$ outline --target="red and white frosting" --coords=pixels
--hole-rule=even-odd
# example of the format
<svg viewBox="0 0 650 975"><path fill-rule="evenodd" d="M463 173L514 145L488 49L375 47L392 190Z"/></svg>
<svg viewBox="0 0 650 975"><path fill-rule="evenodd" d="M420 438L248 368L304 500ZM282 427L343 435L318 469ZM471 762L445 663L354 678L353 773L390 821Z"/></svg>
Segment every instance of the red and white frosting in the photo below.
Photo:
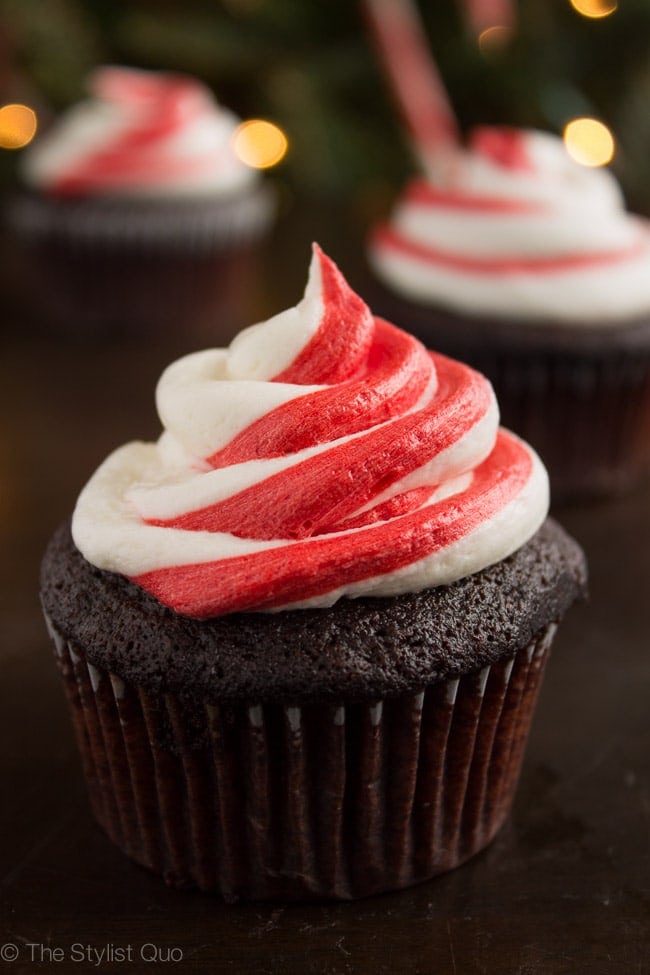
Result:
<svg viewBox="0 0 650 975"><path fill-rule="evenodd" d="M446 584L501 560L528 540L544 520L548 506L548 476L530 447L498 426L498 409L489 381L469 367L426 350L414 337L373 316L330 260L315 246L306 293L298 305L239 334L228 348L197 352L175 362L162 374L157 391L157 407L165 429L157 444L134 442L119 449L104 462L81 493L73 517L73 537L82 554L96 566L125 575L179 613L202 618L240 611L332 605L340 596L383 596Z"/></svg>
<svg viewBox="0 0 650 975"><path fill-rule="evenodd" d="M73 107L22 155L22 175L28 184L39 190L59 195L145 195L149 196L184 195L232 191L249 184L258 175L236 157L232 147L232 137L239 121L234 115L217 104L211 92L203 85L190 77L118 67L103 67L94 72L89 81L91 97Z"/></svg>
<svg viewBox="0 0 650 975"><path fill-rule="evenodd" d="M370 239L370 258L377 275L396 292L419 303L441 305L460 312L517 317L520 321L546 319L575 325L624 320L650 311L650 224L626 212L620 189L610 171L586 168L570 158L560 138L543 132L498 128L476 129L466 150L460 150L444 171L410 182L389 220L377 228Z"/></svg>

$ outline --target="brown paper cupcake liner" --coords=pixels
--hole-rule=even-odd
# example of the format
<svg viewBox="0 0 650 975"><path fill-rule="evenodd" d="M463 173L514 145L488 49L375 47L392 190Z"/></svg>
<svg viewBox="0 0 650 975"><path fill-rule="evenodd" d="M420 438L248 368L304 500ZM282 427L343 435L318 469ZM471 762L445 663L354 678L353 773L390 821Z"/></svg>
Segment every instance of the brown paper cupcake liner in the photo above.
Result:
<svg viewBox="0 0 650 975"><path fill-rule="evenodd" d="M135 861L163 875L169 884L219 892L227 899L347 899L411 885L457 866L489 844L507 815L516 786L535 701L555 627L552 623L529 645L510 658L459 678L440 681L418 693L364 702L302 705L255 703L248 705L191 704L176 696L129 685L90 663L79 649L49 626L66 690L94 814L114 842Z"/></svg>

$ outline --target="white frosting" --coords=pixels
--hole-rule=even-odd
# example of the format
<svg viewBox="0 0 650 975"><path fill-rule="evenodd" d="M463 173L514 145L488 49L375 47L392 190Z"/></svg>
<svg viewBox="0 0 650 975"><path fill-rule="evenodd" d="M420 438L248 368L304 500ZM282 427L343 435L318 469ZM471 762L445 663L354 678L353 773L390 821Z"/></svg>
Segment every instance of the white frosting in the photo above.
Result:
<svg viewBox="0 0 650 975"><path fill-rule="evenodd" d="M218 562L225 566L230 558L283 549L290 563L292 547L300 546L302 562L309 561L304 548L322 543L323 535L297 539L241 537L222 531L157 524L234 499L249 489L264 485L275 477L331 450L333 474L344 481L349 472L338 468L338 450L371 438L432 407L439 392L435 366L410 410L370 427L277 456L257 457L212 469L206 460L269 410L330 387L269 382L267 374L280 372L296 357L314 336L323 307L318 263L314 259L305 298L295 308L243 332L228 349L207 350L183 358L165 370L157 389L157 405L165 429L157 444L133 442L118 449L105 460L79 495L72 526L74 541L86 559L98 567L133 577L172 567ZM297 607L329 606L341 596L390 595L448 583L501 560L523 544L542 524L548 509L548 483L545 469L531 450L532 467L524 486L494 514L481 515L480 523L460 538L409 565L358 581L348 581L342 569L340 585L325 593L288 604ZM353 518L411 490L431 488L419 503L420 509L456 497L462 511L462 495L473 487L474 470L492 454L498 430L498 407L487 381L466 370L483 391L481 412L455 437L443 430L439 448L428 445L421 464L377 493L346 518ZM362 525L327 531L327 540L347 539L351 553L377 528L372 520ZM288 339L285 322L292 322L296 329ZM292 508L290 496L282 502Z"/></svg>
<svg viewBox="0 0 650 975"><path fill-rule="evenodd" d="M370 242L370 259L379 277L397 292L422 304L442 305L463 313L517 317L523 322L549 318L570 325L612 324L650 311L650 224L626 212L619 187L609 171L583 167L570 158L560 138L545 133L529 131L516 133L526 164L511 164L482 150L480 142L463 153L441 181L429 183L437 191L434 200L408 190L393 210L386 233L377 233Z"/></svg>
<svg viewBox="0 0 650 975"><path fill-rule="evenodd" d="M247 488L341 443L350 442L365 435L365 431L283 457L251 461L213 470L198 471L195 465L170 465L159 448L171 435L164 433L157 445L135 442L117 449L103 463L80 494L74 514L73 533L86 558L102 568L130 575L153 571L171 564L180 565L211 561L229 555L234 556L268 548L273 543L254 543L226 534L196 531L188 532L147 524L142 520L164 520L230 498ZM404 491L432 484L443 484L428 498L430 503L449 497L467 487L472 479L466 472L486 457L492 449L498 424L498 411L495 400L484 418L451 446L373 499L373 506ZM480 562L486 553L479 551L476 556Z"/></svg>
<svg viewBox="0 0 650 975"><path fill-rule="evenodd" d="M190 89L189 96L191 111L177 113L172 126L154 144L138 151L138 161L145 161L126 176L114 178L109 173L92 184L92 193L110 196L189 196L233 192L248 185L257 178L257 173L239 159L233 151L232 139L239 120L233 113L218 105L209 91L197 82L185 79ZM129 142L131 135L149 122L152 109L151 102L146 99L115 97L109 85L106 93L101 85L94 84L94 96L70 108L21 155L21 176L27 184L39 190L52 190L80 165L93 168L93 159L99 154L120 150L121 144L136 155ZM102 71L122 74L126 80L164 85L169 76L131 69L109 68L100 70L96 75L101 79Z"/></svg>
<svg viewBox="0 0 650 975"><path fill-rule="evenodd" d="M164 491L173 475L161 465L155 445L135 442L118 449L105 460L80 494L73 517L73 539L87 560L100 568L130 576L136 576L172 565L193 565L271 550L278 547L278 541L239 538L227 533L203 531L189 531L143 523L139 508L148 513L147 489L133 485L160 485L161 492L156 499L165 503ZM547 472L533 450L533 472L525 489L517 498L459 541L401 569L356 583L344 584L331 592L281 608L313 608L331 605L342 596L388 596L446 584L474 573L506 557L522 545L542 524L548 511L549 493ZM471 473L446 482L445 488L431 496L429 504L463 491L471 482ZM201 502L198 479L187 472L190 497ZM366 527L330 534L336 537L372 530ZM297 541L282 539L281 548L297 545ZM228 490L236 491L234 479L229 478ZM176 506L168 503L166 511L173 512Z"/></svg>
<svg viewBox="0 0 650 975"><path fill-rule="evenodd" d="M515 318L522 323L551 319L567 326L613 326L650 310L650 242L636 259L603 268L561 272L543 275L521 272L502 277L447 268L434 268L427 262L393 253L373 251L373 264L378 274L398 292L423 304L441 304L454 310L479 316L494 314Z"/></svg>
<svg viewBox="0 0 650 975"><path fill-rule="evenodd" d="M235 336L228 350L225 365L227 378L240 381L252 380L256 381L267 380L282 373L293 361L317 331L323 314L322 280L319 262L312 261L309 277L303 298L297 305L278 314L265 322L250 326Z"/></svg>
<svg viewBox="0 0 650 975"><path fill-rule="evenodd" d="M199 458L207 456L224 446L238 433L273 409L296 398L323 388L317 385L296 385L284 383L271 383L245 374L239 379L233 378L229 365L230 355L228 350L212 349L191 354L176 361L165 370L157 386L156 395L157 409L164 427L189 454ZM265 344L260 334L262 350Z"/></svg>

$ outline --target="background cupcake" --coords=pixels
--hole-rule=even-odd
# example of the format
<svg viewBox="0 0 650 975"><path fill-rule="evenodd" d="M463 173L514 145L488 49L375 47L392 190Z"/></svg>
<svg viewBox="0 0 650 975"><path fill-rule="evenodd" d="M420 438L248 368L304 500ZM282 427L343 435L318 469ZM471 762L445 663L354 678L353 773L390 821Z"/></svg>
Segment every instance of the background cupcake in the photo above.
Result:
<svg viewBox="0 0 650 975"><path fill-rule="evenodd" d="M438 349L468 360L489 376L496 388L504 422L534 444L549 467L552 484L558 495L610 492L623 489L643 477L650 467L650 229L647 222L626 212L619 188L609 172L582 167L570 158L560 138L547 133L482 127L472 134L467 149L460 151L437 178L419 179L408 185L386 223L374 229L369 246L369 260L383 288L377 307Z"/></svg>
<svg viewBox="0 0 650 975"><path fill-rule="evenodd" d="M541 676L557 622L584 587L585 569L581 549L547 516L548 488L544 467L527 445L498 426L498 410L488 381L468 367L425 350L415 338L374 317L328 259L316 250L305 296L297 306L241 333L229 348L195 353L169 366L158 385L157 402L165 430L157 444L129 443L107 458L82 492L72 522L55 533L42 565L42 598L71 708L95 814L114 841L132 857L178 885L191 883L233 898L350 898L416 883L462 862L491 841L510 808Z"/></svg>
<svg viewBox="0 0 650 975"><path fill-rule="evenodd" d="M23 153L20 169L26 191L11 202L8 221L28 251L28 261L36 259L47 282L48 304L37 313L74 331L154 329L172 322L196 323L198 318L219 322L226 333L236 331L238 310L233 300L239 278L246 273L246 259L269 226L274 207L270 187L234 153L233 138L239 122L232 113L218 105L207 88L191 77L116 67L97 69L89 79L90 98L67 111Z"/></svg>
<svg viewBox="0 0 650 975"><path fill-rule="evenodd" d="M365 2L373 34L423 175L407 184L388 221L372 230L367 251L372 271L382 287L376 292L375 308L437 348L467 360L489 376L495 387L505 423L535 445L548 466L555 497L615 493L642 479L650 469L650 238L648 222L627 214L616 180L606 171L585 169L570 157L560 138L540 131L478 126L464 139L430 50L416 6L408 2L393 6L378 0ZM515 21L513 6L504 3L504 37L513 33Z"/></svg>

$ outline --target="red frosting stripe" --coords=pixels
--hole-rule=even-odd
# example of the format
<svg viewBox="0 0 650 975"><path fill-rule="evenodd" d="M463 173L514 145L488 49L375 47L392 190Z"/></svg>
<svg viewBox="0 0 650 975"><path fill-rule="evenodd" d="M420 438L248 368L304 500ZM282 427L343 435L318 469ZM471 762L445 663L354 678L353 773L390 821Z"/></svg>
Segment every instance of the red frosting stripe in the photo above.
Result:
<svg viewBox="0 0 650 975"><path fill-rule="evenodd" d="M175 123L204 103L205 99L202 88L189 78L169 73L162 75L107 66L96 70L92 77L90 88L94 95L108 101L132 105L155 106L157 113L156 119L157 129L153 119L149 119L149 126L140 130L135 136L143 141L173 131Z"/></svg>
<svg viewBox="0 0 650 975"><path fill-rule="evenodd" d="M271 411L239 434L228 445L206 459L211 466L216 468L253 459L277 457L361 431L369 427L386 421L414 407L434 378L431 361L425 348L417 340L381 319L371 319L374 335L364 366L359 368L357 377L320 391L303 396ZM315 381L320 384L324 380L319 376Z"/></svg>
<svg viewBox="0 0 650 975"><path fill-rule="evenodd" d="M374 336L374 320L366 304L351 288L335 264L327 258L318 245L314 243L313 251L319 264L322 292L323 314L317 331L290 366L273 379L277 382L304 384L333 384L355 379L360 372L367 373L366 362Z"/></svg>
<svg viewBox="0 0 650 975"><path fill-rule="evenodd" d="M537 214L546 212L549 208L538 203L521 199L472 194L456 187L446 188L436 186L424 180L416 179L409 184L404 195L405 202L434 208L460 210L465 212L515 214Z"/></svg>
<svg viewBox="0 0 650 975"><path fill-rule="evenodd" d="M498 257L474 257L448 251L407 238L388 224L378 226L373 236L374 242L379 247L434 265L482 274L505 274L548 273L574 270L621 262L642 254L648 247L648 235L640 233L631 245L610 250L564 254L559 256L547 255L524 257L517 255Z"/></svg>
<svg viewBox="0 0 650 975"><path fill-rule="evenodd" d="M340 523L370 502L388 488L431 460L459 440L486 415L492 403L490 386L480 374L457 362L431 353L439 378L438 389L423 408L371 429L364 435L339 443L214 505L167 520L149 520L147 523L182 529L229 532L240 537L267 540L277 538L295 539L336 530ZM447 478L455 472L446 471Z"/></svg>
<svg viewBox="0 0 650 975"><path fill-rule="evenodd" d="M90 89L96 97L122 107L129 121L109 144L96 149L78 160L59 176L50 188L53 192L63 195L77 194L106 186L121 187L130 185L135 181L168 180L201 175L219 163L214 152L176 158L159 153L160 143L182 132L182 127L203 112L212 111L209 94L203 86L191 79L172 74L156 74L116 67L107 67L95 71Z"/></svg>
<svg viewBox="0 0 650 975"><path fill-rule="evenodd" d="M205 563L166 568L138 576L133 580L162 602L180 613L202 618L255 608L262 609L306 599L335 590L344 581L348 583L396 571L461 540L516 497L528 480L532 464L531 456L525 445L501 429L493 452L474 472L471 485L459 495L430 505L389 521L384 521L354 533L314 538L246 555Z"/></svg>
<svg viewBox="0 0 650 975"><path fill-rule="evenodd" d="M323 309L321 319L314 334L290 365L270 381L302 385L322 385L331 387L301 397L273 410L245 429L223 448L205 459L210 466L218 468L255 459L278 457L353 434L391 419L415 407L429 385L435 381L435 372L426 349L413 337L382 320L374 318L366 305L349 286L335 264L314 244L314 254L319 264Z"/></svg>
<svg viewBox="0 0 650 975"><path fill-rule="evenodd" d="M526 138L522 130L506 126L480 126L472 131L469 144L472 151L479 153L506 169L531 173L535 172L535 165L528 151Z"/></svg>

